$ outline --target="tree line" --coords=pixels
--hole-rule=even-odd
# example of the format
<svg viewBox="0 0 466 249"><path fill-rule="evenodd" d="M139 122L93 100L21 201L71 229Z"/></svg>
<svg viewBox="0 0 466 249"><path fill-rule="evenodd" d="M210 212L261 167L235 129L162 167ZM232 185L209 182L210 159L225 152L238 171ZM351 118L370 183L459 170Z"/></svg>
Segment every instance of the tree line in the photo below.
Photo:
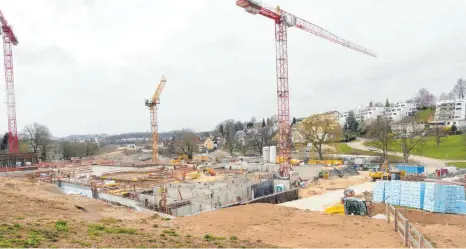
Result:
<svg viewBox="0 0 466 249"><path fill-rule="evenodd" d="M171 132L171 138L161 141L164 145L160 153L172 158L181 155L186 155L191 159L195 153L199 153L199 144L209 138L216 146L211 150L221 149L227 152L231 155L245 155L249 153L255 153L262 154L262 147L276 144L273 138L277 133L278 129L277 125L277 121L275 117L264 119L259 123L253 116L250 121L246 122L236 121L232 119L226 120L217 124L215 128L211 132L195 133L194 131L187 129L180 131Z"/></svg>
<svg viewBox="0 0 466 249"><path fill-rule="evenodd" d="M25 126L21 133L19 135L19 153L38 153L42 161L47 161L52 158L56 158L57 153L59 158L68 159L72 157L83 157L95 155L99 152L99 146L93 139L89 139L83 142L76 142L53 139L51 132L47 126L38 123L34 123ZM6 133L3 138L0 149L3 154L8 152L8 133Z"/></svg>

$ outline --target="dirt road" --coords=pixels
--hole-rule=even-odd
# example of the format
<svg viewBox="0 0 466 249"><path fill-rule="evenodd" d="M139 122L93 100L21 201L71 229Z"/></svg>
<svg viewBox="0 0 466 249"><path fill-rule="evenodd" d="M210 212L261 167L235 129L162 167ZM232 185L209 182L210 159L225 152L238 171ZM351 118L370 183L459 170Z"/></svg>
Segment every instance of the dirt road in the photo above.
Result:
<svg viewBox="0 0 466 249"><path fill-rule="evenodd" d="M280 206L297 208L300 209L314 211L318 211L322 212L328 207L338 203L343 195L343 189L339 190L330 191L321 195L317 195L308 197L293 201L283 203L279 204ZM352 186L348 187L351 188L358 194L362 194L365 191L372 191L375 183L373 182L368 182Z"/></svg>
<svg viewBox="0 0 466 249"><path fill-rule="evenodd" d="M237 236L252 242L263 242L281 247L336 247L401 247L401 240L388 226L386 221L358 216L328 215L317 212L306 211L269 204L251 204L202 213L196 216L175 218L174 224L185 230L186 233L201 236L207 234L226 237Z"/></svg>

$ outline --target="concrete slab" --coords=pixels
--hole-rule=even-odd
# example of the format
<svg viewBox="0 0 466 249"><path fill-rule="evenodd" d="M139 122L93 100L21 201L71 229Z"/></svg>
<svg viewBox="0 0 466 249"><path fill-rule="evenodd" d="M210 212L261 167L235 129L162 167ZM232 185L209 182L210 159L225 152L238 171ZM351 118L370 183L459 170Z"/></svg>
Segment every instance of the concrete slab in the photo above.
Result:
<svg viewBox="0 0 466 249"><path fill-rule="evenodd" d="M343 190L337 190L329 192L324 194L320 195L313 196L297 200L283 203L279 204L279 205L287 207L291 207L306 210L323 212L326 208L330 206L338 203L343 195ZM353 189L357 194L361 194L365 191L372 191L375 184L374 182L368 182L366 183L348 187Z"/></svg>

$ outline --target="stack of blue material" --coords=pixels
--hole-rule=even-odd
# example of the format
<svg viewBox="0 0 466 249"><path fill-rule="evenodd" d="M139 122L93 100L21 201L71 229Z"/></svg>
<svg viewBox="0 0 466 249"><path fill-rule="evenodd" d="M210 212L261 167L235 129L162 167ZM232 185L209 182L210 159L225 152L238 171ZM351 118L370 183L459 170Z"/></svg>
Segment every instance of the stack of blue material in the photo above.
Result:
<svg viewBox="0 0 466 249"><path fill-rule="evenodd" d="M405 182L401 182L401 186L400 205L403 206L415 208L419 209L423 209L424 205L425 187L426 186L424 182L409 182L403 181Z"/></svg>
<svg viewBox="0 0 466 249"><path fill-rule="evenodd" d="M400 205L401 193L401 187L402 181L394 180L389 182L388 182L385 187L385 194L386 202L395 205Z"/></svg>
<svg viewBox="0 0 466 249"><path fill-rule="evenodd" d="M458 211L459 214L466 214L466 201L462 200L458 200L456 203L456 207Z"/></svg>
<svg viewBox="0 0 466 249"><path fill-rule="evenodd" d="M424 209L430 211L434 212L449 213L460 213L461 207L465 197L464 188L463 186L449 185L445 185L433 183L426 183L425 191L424 204Z"/></svg>
<svg viewBox="0 0 466 249"><path fill-rule="evenodd" d="M386 184L388 184L388 181L380 180L378 180L375 184L373 191L373 201L376 202L383 202L385 199L385 192Z"/></svg>

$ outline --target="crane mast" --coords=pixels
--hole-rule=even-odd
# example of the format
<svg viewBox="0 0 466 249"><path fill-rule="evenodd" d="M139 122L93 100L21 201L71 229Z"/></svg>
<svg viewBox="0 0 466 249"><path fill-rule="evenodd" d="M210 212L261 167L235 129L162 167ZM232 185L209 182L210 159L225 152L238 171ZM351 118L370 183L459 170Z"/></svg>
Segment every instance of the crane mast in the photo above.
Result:
<svg viewBox="0 0 466 249"><path fill-rule="evenodd" d="M276 65L277 105L278 113L278 127L279 139L278 144L280 159L280 166L279 171L281 176L288 176L291 166L290 162L291 156L291 138L290 134L291 130L289 100L288 63L287 30L290 27L295 27L351 49L369 56L376 57L376 54L369 50L352 42L345 40L318 26L285 11L281 10L279 6L275 8L265 5L262 1L254 0L237 0L236 5L242 8L247 12L254 15L261 15L275 21Z"/></svg>
<svg viewBox="0 0 466 249"><path fill-rule="evenodd" d="M166 83L166 79L163 75L162 78L156 89L156 90L153 95L151 100L145 100L145 106L149 107L150 113L151 131L152 153L152 161L155 165L159 163L158 150L158 143L159 137L158 130L157 107L160 103L160 95Z"/></svg>
<svg viewBox="0 0 466 249"><path fill-rule="evenodd" d="M8 137L9 153L18 153L19 144L18 137L16 117L16 112L14 84L13 57L12 51L12 47L17 45L18 41L10 25L9 25L2 12L0 10L0 21L2 26L1 30L3 34L3 39L4 71L5 75L6 97L7 110L8 130Z"/></svg>

